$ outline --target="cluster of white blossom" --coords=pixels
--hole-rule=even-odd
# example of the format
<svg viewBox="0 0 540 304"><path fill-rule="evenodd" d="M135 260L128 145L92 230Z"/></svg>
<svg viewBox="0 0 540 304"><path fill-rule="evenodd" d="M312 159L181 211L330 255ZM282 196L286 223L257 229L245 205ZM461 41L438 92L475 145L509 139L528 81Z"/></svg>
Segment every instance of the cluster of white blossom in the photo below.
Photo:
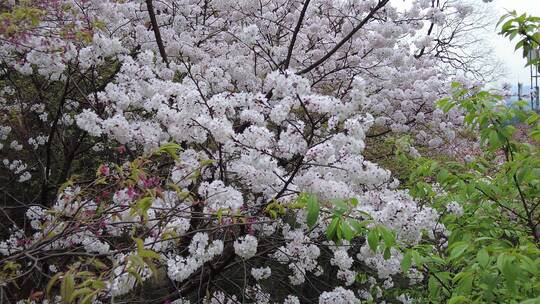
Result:
<svg viewBox="0 0 540 304"><path fill-rule="evenodd" d="M39 148L38 147L45 144L48 140L48 136L43 135L39 135L35 138L32 138L28 139L28 144L30 144L35 150Z"/></svg>
<svg viewBox="0 0 540 304"><path fill-rule="evenodd" d="M361 201L365 203L359 205L359 209L364 211L373 216L378 222L395 231L397 235L398 240L406 244L417 244L422 238L424 231L429 236L433 238L436 233L444 233L445 227L439 223L439 215L437 211L428 207L422 207L404 190L387 190L378 191L369 191L365 193Z"/></svg>
<svg viewBox="0 0 540 304"><path fill-rule="evenodd" d="M297 297L293 295L288 295L290 296L287 296L283 302L283 304L300 304L300 302L298 298L299 297Z"/></svg>
<svg viewBox="0 0 540 304"><path fill-rule="evenodd" d="M359 299L355 295L353 291L345 289L341 287L336 287L333 291L329 292L323 292L319 299L319 304L333 304L338 303L351 304L355 304L359 302Z"/></svg>
<svg viewBox="0 0 540 304"><path fill-rule="evenodd" d="M237 190L231 187L226 187L223 182L218 180L211 183L202 183L199 187L199 193L202 198L206 199L206 203L209 209L215 211L221 209L229 209L235 211L239 209L243 205L243 201L242 194Z"/></svg>
<svg viewBox="0 0 540 304"><path fill-rule="evenodd" d="M266 279L270 277L271 275L271 271L270 267L263 267L259 268L252 268L251 270L251 274L257 281Z"/></svg>
<svg viewBox="0 0 540 304"><path fill-rule="evenodd" d="M258 243L257 238L251 235L246 235L237 239L234 243L234 249L236 254L241 257L245 259L248 259L252 257L257 253L257 249Z"/></svg>
<svg viewBox="0 0 540 304"><path fill-rule="evenodd" d="M215 257L221 254L223 250L223 241L219 240L214 240L210 244L208 234L202 233L196 233L189 246L189 255L187 258L177 255L167 260L168 272L168 276L175 281L184 281L200 267L205 263L212 260Z"/></svg>
<svg viewBox="0 0 540 304"><path fill-rule="evenodd" d="M347 252L348 246L348 242L344 242L343 246L337 247L335 249L331 247L331 249L334 249L333 256L330 261L331 265L338 267L337 278L343 281L346 286L352 285L356 279L356 272L350 269L353 266L354 260Z"/></svg>
<svg viewBox="0 0 540 304"><path fill-rule="evenodd" d="M108 288L112 296L120 296L125 294L132 290L137 282L135 277L130 274L126 271L128 267L127 262L126 265L117 266L114 270L114 277L109 284ZM121 260L126 257L121 256L123 257L118 260Z"/></svg>
<svg viewBox="0 0 540 304"><path fill-rule="evenodd" d="M14 160L11 162L7 159L3 159L3 163L4 167L5 167L15 175L18 176L18 177L17 181L21 183L27 181L32 177L31 173L27 170L28 165L21 160Z"/></svg>
<svg viewBox="0 0 540 304"><path fill-rule="evenodd" d="M304 283L306 274L308 271L312 272L316 275L322 274L322 269L318 264L317 260L320 255L320 248L314 244L310 244L309 237L301 230L290 230L289 225L284 225L283 232L284 237L287 241L286 245L281 247L273 254L273 258L278 262L282 264L287 265L292 273L289 277L291 284L296 285Z"/></svg>

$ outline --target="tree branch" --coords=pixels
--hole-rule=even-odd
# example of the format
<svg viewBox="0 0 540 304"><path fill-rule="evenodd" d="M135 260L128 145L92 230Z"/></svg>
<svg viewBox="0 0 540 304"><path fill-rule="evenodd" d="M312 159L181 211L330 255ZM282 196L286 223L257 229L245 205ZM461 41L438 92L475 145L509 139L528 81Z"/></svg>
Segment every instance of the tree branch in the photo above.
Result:
<svg viewBox="0 0 540 304"><path fill-rule="evenodd" d="M324 63L328 59L344 45L347 41L351 39L353 35L357 33L374 15L376 12L389 3L389 0L381 0L359 24L347 35L331 50L324 56L320 59L311 65L297 73L297 74L301 75L309 72Z"/></svg>
<svg viewBox="0 0 540 304"><path fill-rule="evenodd" d="M70 76L68 75L60 100L56 114L55 118L51 126L46 144L46 161L40 197L41 199L41 204L48 206L47 202L48 198L48 194L50 187L49 181L49 177L51 169L51 151L55 133L58 125L58 122L61 117L62 113L67 97L68 90L70 81Z"/></svg>
<svg viewBox="0 0 540 304"><path fill-rule="evenodd" d="M152 0L146 0L146 4L149 16L151 21L152 27L156 40L156 42L158 46L160 54L163 60L167 65L168 67L168 61L163 42L157 22L153 6Z"/></svg>
<svg viewBox="0 0 540 304"><path fill-rule="evenodd" d="M292 55L292 54L297 37L297 36L299 32L304 18L305 18L305 14L307 10L307 8L311 0L305 0L304 4L297 23L292 36L288 49L287 56L283 64L284 70L288 69Z"/></svg>

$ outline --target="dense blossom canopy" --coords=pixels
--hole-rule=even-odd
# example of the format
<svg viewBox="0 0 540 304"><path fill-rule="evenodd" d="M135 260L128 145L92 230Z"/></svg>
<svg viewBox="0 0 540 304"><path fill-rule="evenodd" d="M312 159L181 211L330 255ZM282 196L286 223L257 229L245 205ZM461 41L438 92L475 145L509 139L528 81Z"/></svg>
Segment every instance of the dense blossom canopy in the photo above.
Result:
<svg viewBox="0 0 540 304"><path fill-rule="evenodd" d="M425 31L430 24L443 25L448 12L466 19L471 9L462 4L440 10L433 1L419 0L405 10L397 10L385 0L308 1L274 0L175 0L153 1L41 0L16 8L25 12L3 20L0 85L0 149L7 183L14 189L31 186L38 190L10 194L13 200L27 203L26 215L0 244L0 253L7 262L27 259L28 265L13 272L17 278L38 267L49 277L61 272L64 282L73 269L97 273L89 300L98 303L129 296L139 283L163 275L169 300L182 304L204 298L209 303L278 303L357 303L358 299L375 299L397 285L417 284L425 275L413 267L404 274L400 266L403 254L394 248L373 250L363 236L335 243L324 235L334 224L333 209L342 208L341 219L363 221L366 229L383 225L395 231L395 243L402 247L418 244L424 237L438 240L447 233L437 210L419 205L388 171L362 155L369 139L392 134L407 134L414 140L409 152L417 156L415 145L437 146L454 139L464 117L457 108L446 113L436 108L436 101L449 92L451 80L439 73L439 59L426 51L436 43ZM309 193L320 200L320 216L313 225L305 205L302 193ZM51 301L57 301L64 291L53 284ZM284 284L288 293L274 293L273 284ZM76 259L90 259L94 266L82 266ZM91 167L91 174L78 172L75 167ZM394 298L407 303L408 296L396 293ZM87 179L80 181L68 177L75 172ZM448 206L458 215L459 206ZM310 291L307 283L319 286ZM14 10L12 2L3 5Z"/></svg>

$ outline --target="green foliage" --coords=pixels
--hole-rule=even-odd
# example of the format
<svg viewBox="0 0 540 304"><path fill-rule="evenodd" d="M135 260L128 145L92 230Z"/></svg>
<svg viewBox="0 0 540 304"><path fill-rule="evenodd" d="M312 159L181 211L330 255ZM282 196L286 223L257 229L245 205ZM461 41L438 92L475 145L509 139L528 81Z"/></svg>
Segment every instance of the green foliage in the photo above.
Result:
<svg viewBox="0 0 540 304"><path fill-rule="evenodd" d="M339 199L332 200L326 205L330 208L321 209L320 203L315 195L302 193L295 203L289 206L289 208L305 207L307 210L307 215L306 222L309 228L313 228L317 225L321 213L330 214L325 220L327 224L325 232L327 239L341 245L344 239L349 242L355 238L361 236L365 236L368 244L374 252L381 251L385 259L389 259L391 255L391 249L397 245L395 235L392 231L381 225L374 225L369 215L359 211L355 208L361 203L355 198L345 200Z"/></svg>
<svg viewBox="0 0 540 304"><path fill-rule="evenodd" d="M166 154L173 158L174 160L178 160L178 154L182 149L180 145L176 143L172 142L168 143L160 146L154 153L155 155L159 155Z"/></svg>
<svg viewBox="0 0 540 304"><path fill-rule="evenodd" d="M517 37L520 39L515 46L516 51L520 49L523 51L523 57L528 57L532 49L538 49L540 46L540 17L531 16L526 14L518 15L516 10L502 16L497 25L502 25L500 34L512 40ZM534 58L534 57L529 60L527 65L536 65L540 64L540 58Z"/></svg>
<svg viewBox="0 0 540 304"><path fill-rule="evenodd" d="M401 267L406 270L413 266L413 252L418 256L415 265L429 274L427 292L414 291L427 301L434 303L537 303L540 292L540 244L538 227L540 223L540 150L538 146L530 144L540 132L539 116L535 113L528 113L519 108L508 108L501 104L501 97L485 92L470 92L458 84L454 84L454 93L452 97L438 102L444 112L459 106L465 113L465 123L473 131L478 131L483 153L467 163L453 162L442 163L428 158L414 160L416 169L410 177L411 194L437 209L443 214L442 222L450 232L447 248L443 249L433 244L424 244L405 252ZM516 121L528 127L528 139L519 141L515 139L516 128L507 122ZM459 204L463 209L463 215L451 213L445 207L449 204Z"/></svg>
<svg viewBox="0 0 540 304"><path fill-rule="evenodd" d="M102 291L106 290L106 283L103 281L92 272L88 271L77 271L73 269L64 273L60 272L55 275L50 279L46 290L48 295L57 283L60 283L60 295L62 299L62 303L73 303L88 304L92 303L98 293Z"/></svg>
<svg viewBox="0 0 540 304"><path fill-rule="evenodd" d="M274 201L267 205L267 206L265 209L265 210L272 219L275 219L281 216L285 215L286 211L284 206L280 203L276 201Z"/></svg>
<svg viewBox="0 0 540 304"><path fill-rule="evenodd" d="M0 24L3 24L3 28L0 30L0 34L2 34L8 37L12 37L19 34L37 27L39 24L43 15L44 15L44 11L37 7L32 6L31 1L21 1L21 3L17 5L13 6L12 10L5 11L0 13Z"/></svg>
<svg viewBox="0 0 540 304"><path fill-rule="evenodd" d="M307 214L307 223L310 228L312 228L316 223L319 215L320 209L320 207L316 197L312 195L309 195L306 200L308 213Z"/></svg>

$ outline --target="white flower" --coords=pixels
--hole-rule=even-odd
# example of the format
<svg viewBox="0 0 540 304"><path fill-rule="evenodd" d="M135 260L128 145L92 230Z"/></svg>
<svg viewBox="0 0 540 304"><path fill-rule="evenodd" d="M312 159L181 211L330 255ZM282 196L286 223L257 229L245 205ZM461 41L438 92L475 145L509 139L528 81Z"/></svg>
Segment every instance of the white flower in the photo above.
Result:
<svg viewBox="0 0 540 304"><path fill-rule="evenodd" d="M258 28L255 24L251 24L243 29L240 37L245 43L249 44L253 44L255 43L258 36L259 29Z"/></svg>
<svg viewBox="0 0 540 304"><path fill-rule="evenodd" d="M31 179L32 175L31 176L30 172L26 171L24 173L19 176L18 181L20 183L22 183L27 181Z"/></svg>
<svg viewBox="0 0 540 304"><path fill-rule="evenodd" d="M174 280L180 282L185 280L205 263L211 260L216 256L221 254L223 251L223 242L220 240L215 240L211 243L209 243L209 236L205 233L196 233L193 237L189 246L189 251L190 255L187 257L177 255L172 257L167 260L167 272L169 277Z"/></svg>
<svg viewBox="0 0 540 304"><path fill-rule="evenodd" d="M93 112L85 108L82 113L76 116L76 121L78 126L82 129L86 131L93 136L100 136L103 131L101 124L102 120Z"/></svg>
<svg viewBox="0 0 540 304"><path fill-rule="evenodd" d="M49 266L49 271L52 273L57 273L58 271L58 269L56 265L52 264L50 265Z"/></svg>
<svg viewBox="0 0 540 304"><path fill-rule="evenodd" d="M298 297L292 295L288 295L290 296L287 296L284 300L283 304L300 304L300 302L298 298ZM335 304L337 304L336 302Z"/></svg>
<svg viewBox="0 0 540 304"><path fill-rule="evenodd" d="M218 180L211 183L203 182L199 187L199 193L202 197L206 199L206 203L209 208L215 211L222 209L230 209L234 211L238 209L243 206L243 201L242 194L234 188L230 187L226 187L222 181Z"/></svg>
<svg viewBox="0 0 540 304"><path fill-rule="evenodd" d="M13 140L10 144L10 148L16 151L18 151L22 150L23 146L20 144L15 140Z"/></svg>
<svg viewBox="0 0 540 304"><path fill-rule="evenodd" d="M257 281L269 278L271 275L271 269L268 267L261 268L263 267L259 268L252 268L251 270L251 274Z"/></svg>
<svg viewBox="0 0 540 304"><path fill-rule="evenodd" d="M324 292L320 295L319 300L319 304L338 304L336 303L345 304L356 304L360 302L352 291L345 289L341 287L336 287L333 291L329 292Z"/></svg>
<svg viewBox="0 0 540 304"><path fill-rule="evenodd" d="M252 257L257 253L257 249L258 243L257 238L251 235L245 235L245 236L238 238L234 243L234 245L235 253L239 256L245 259L248 259Z"/></svg>

